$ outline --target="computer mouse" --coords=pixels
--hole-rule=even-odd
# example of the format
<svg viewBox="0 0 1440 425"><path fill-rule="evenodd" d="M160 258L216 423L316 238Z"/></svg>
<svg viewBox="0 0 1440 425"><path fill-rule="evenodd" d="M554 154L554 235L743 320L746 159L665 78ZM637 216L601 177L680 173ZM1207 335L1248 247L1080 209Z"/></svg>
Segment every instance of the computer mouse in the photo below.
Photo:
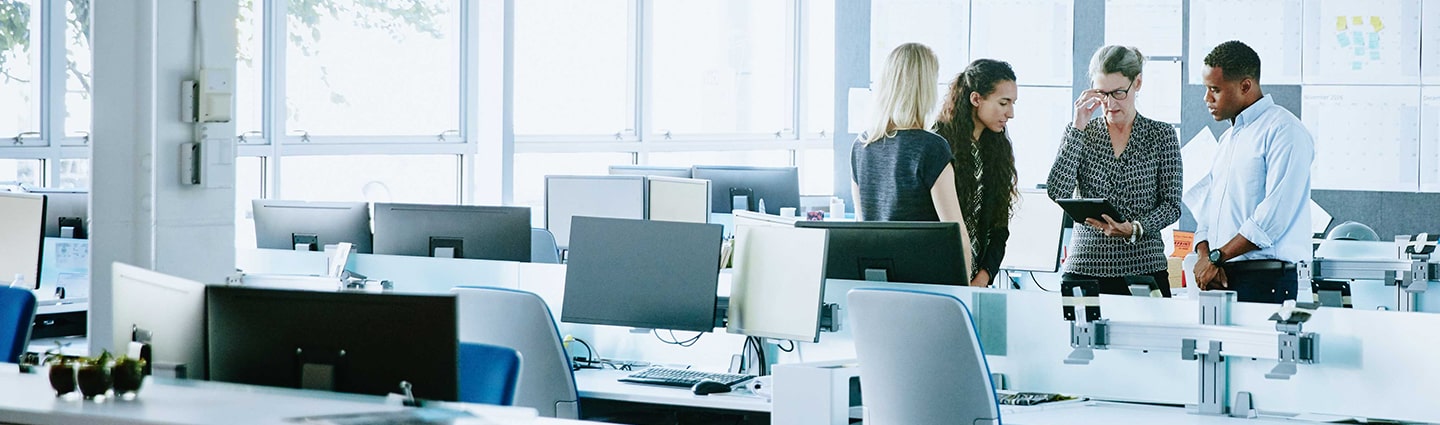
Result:
<svg viewBox="0 0 1440 425"><path fill-rule="evenodd" d="M702 380L694 385L692 388L692 392L696 395L706 395L714 393L724 393L729 392L733 389L724 383L711 380Z"/></svg>

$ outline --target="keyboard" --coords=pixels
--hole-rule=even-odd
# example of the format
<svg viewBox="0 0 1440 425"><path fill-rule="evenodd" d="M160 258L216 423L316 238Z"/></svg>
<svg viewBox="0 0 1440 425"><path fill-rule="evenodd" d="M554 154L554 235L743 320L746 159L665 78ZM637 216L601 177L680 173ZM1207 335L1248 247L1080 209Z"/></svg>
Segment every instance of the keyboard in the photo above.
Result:
<svg viewBox="0 0 1440 425"><path fill-rule="evenodd" d="M749 375L707 372L694 370L652 367L629 375L623 378L618 381L646 384L686 387L690 387L703 380L717 381L732 386L754 378L754 375Z"/></svg>

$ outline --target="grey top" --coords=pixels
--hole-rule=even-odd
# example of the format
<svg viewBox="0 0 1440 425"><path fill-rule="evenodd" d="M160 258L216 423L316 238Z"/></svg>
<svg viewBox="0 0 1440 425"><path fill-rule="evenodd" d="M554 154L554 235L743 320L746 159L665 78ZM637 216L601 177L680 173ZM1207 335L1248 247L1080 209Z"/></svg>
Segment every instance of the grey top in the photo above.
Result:
<svg viewBox="0 0 1440 425"><path fill-rule="evenodd" d="M1062 146L1047 180L1048 196L1053 199L1076 197L1089 198L1105 198L1125 217L1141 224L1142 230L1134 243L1127 238L1105 236L1100 230L1081 223L1075 224L1072 245L1066 264L1067 272L1103 277L1115 277L1153 273L1168 268L1160 230L1177 221L1180 215L1182 169L1178 138L1173 126L1137 115L1126 147L1118 158L1114 154L1106 124L1102 118L1093 119L1083 131L1067 126Z"/></svg>
<svg viewBox="0 0 1440 425"><path fill-rule="evenodd" d="M894 135L866 144L862 138L853 143L851 161L853 178L859 189L860 221L940 221L929 191L952 158L951 150L945 139L929 130L897 130Z"/></svg>

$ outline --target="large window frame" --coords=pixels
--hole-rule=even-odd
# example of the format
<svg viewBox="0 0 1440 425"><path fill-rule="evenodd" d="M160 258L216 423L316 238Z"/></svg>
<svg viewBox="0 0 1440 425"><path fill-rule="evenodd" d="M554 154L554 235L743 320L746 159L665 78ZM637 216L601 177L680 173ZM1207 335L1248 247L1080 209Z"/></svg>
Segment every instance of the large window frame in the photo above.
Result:
<svg viewBox="0 0 1440 425"><path fill-rule="evenodd" d="M65 6L69 2L41 0L31 3L39 10L40 22L38 34L31 34L32 46L38 46L38 69L40 112L38 131L23 131L16 134L0 134L0 159L39 160L41 165L39 172L42 186L51 187L60 184L60 161L65 160L85 160L90 158L90 138L88 132L78 132L71 134L65 133L66 99L66 39L67 23Z"/></svg>

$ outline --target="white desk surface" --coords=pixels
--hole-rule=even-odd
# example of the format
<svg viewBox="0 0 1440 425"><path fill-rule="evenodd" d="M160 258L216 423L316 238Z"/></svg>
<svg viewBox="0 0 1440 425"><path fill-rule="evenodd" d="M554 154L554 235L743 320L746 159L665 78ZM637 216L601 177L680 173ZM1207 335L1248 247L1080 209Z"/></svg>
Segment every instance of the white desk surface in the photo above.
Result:
<svg viewBox="0 0 1440 425"><path fill-rule="evenodd" d="M100 402L55 397L45 374L19 374L14 364L0 364L0 423L55 425L82 423L99 424L283 424L286 418L353 413L397 411L405 407L384 404L384 397L323 392L198 381L159 380L147 378L136 400L111 400ZM456 403L482 419L476 424L505 423L547 425L587 424L591 422L535 417L534 409Z"/></svg>
<svg viewBox="0 0 1440 425"><path fill-rule="evenodd" d="M1183 425L1222 425L1231 424L1238 425L1247 424L1251 425L1281 423L1293 424L1297 421L1284 418L1270 417L1262 417L1251 419L1234 418L1226 416L1200 415L1183 408L1106 402L1085 402L1050 406L1045 405L1028 407L1002 406L1002 418L1005 424L1022 425L1084 425L1095 424L1118 425L1147 425L1160 424Z"/></svg>
<svg viewBox="0 0 1440 425"><path fill-rule="evenodd" d="M617 380L634 371L583 369L574 373L579 397L586 398L628 402L705 408L712 409L758 412L771 412L771 404L769 399L741 390L729 393L722 393L699 396L693 394L689 388L628 383Z"/></svg>

